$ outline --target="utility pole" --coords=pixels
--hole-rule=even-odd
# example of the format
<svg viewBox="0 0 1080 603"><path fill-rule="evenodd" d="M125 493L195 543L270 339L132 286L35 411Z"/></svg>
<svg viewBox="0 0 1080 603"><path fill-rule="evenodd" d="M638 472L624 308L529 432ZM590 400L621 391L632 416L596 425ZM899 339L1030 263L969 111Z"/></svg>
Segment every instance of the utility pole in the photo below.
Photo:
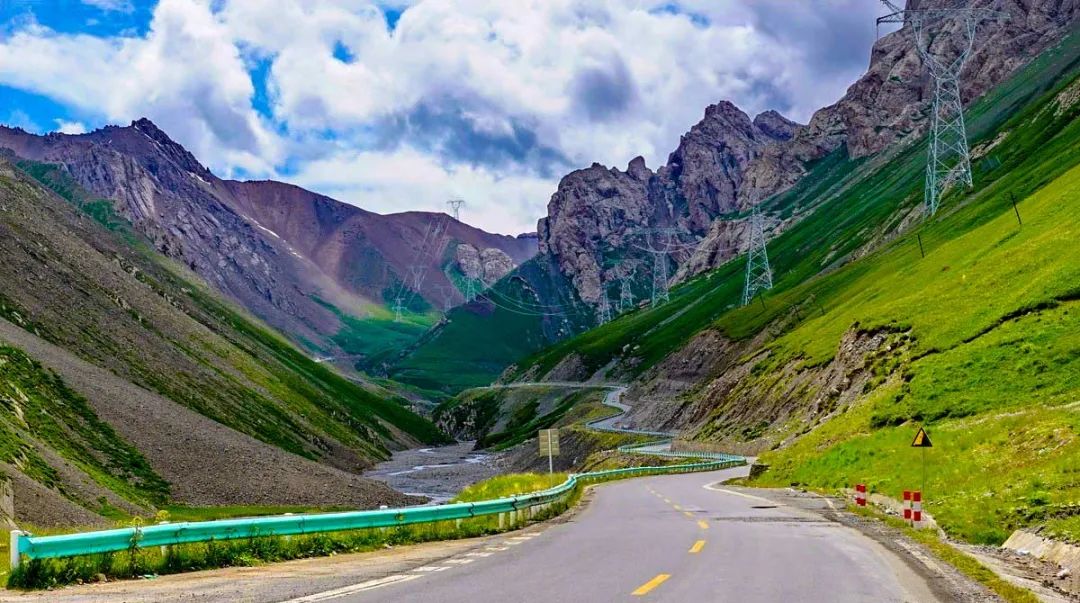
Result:
<svg viewBox="0 0 1080 603"><path fill-rule="evenodd" d="M460 211L462 207L466 206L466 201L462 199L452 199L447 201L447 205L448 205L451 211L452 218L456 221L460 221Z"/></svg>
<svg viewBox="0 0 1080 603"><path fill-rule="evenodd" d="M973 184L969 149L960 90L960 74L972 51L977 25L984 20L1006 21L1009 17L1009 13L979 8L902 9L889 0L881 0L891 13L877 19L877 24L894 23L912 26L918 52L934 82L928 154L924 192L924 200L930 215L934 215L939 207L942 195L954 182L970 188ZM935 52L932 47L939 37L927 31L946 21L958 23L963 37L950 52L944 53Z"/></svg>
<svg viewBox="0 0 1080 603"><path fill-rule="evenodd" d="M758 294L773 287L772 274L768 259L764 231L764 217L760 214L759 205L754 205L750 225L750 236L747 254L747 264L742 304L744 306L748 305Z"/></svg>

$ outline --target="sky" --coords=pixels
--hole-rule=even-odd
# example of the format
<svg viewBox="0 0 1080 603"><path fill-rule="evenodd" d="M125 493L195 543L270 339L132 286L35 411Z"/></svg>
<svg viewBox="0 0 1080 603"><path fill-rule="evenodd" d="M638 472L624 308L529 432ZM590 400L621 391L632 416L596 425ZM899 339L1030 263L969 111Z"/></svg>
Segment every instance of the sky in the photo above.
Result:
<svg viewBox="0 0 1080 603"><path fill-rule="evenodd" d="M869 0L189 0L0 0L0 122L38 133L57 131L74 134L147 116L222 178L284 180L379 213L421 209L445 212L447 199L465 199L462 220L490 231L512 234L533 231L562 175L595 162L622 168L638 154L655 170L710 104L729 99L752 116L772 108L804 124L815 110L836 101L867 67L879 2Z"/></svg>

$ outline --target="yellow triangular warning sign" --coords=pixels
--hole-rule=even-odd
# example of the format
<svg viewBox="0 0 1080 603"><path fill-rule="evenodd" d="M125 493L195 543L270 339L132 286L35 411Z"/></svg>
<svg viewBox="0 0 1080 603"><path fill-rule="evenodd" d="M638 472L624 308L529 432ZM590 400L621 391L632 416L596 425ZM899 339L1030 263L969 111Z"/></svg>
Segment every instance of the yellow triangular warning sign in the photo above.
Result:
<svg viewBox="0 0 1080 603"><path fill-rule="evenodd" d="M921 426L913 441L911 445L913 447L932 447L931 441L928 435L924 429Z"/></svg>

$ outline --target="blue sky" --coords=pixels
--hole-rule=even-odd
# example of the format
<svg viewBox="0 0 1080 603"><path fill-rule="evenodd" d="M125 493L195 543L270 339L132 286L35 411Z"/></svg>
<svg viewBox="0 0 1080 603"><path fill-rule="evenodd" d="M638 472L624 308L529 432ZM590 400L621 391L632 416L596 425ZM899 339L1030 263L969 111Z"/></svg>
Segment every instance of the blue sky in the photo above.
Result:
<svg viewBox="0 0 1080 603"><path fill-rule="evenodd" d="M730 99L752 115L772 108L804 123L816 109L836 100L865 68L873 40L876 3L859 0L681 0L413 0L0 0L0 122L34 131L76 133L147 116L221 177L283 179L379 212L442 208L449 197L469 200L465 219L490 230L514 233L533 229L561 175L596 161L621 167L638 154L655 170L710 103Z"/></svg>

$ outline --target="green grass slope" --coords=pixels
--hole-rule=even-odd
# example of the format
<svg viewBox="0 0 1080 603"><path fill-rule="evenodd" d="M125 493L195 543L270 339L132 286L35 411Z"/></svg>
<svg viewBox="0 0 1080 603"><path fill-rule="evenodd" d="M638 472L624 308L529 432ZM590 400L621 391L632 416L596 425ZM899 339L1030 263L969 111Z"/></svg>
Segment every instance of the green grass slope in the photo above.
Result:
<svg viewBox="0 0 1080 603"><path fill-rule="evenodd" d="M920 141L879 157L851 160L841 149L809 166L809 173L795 187L764 202L770 213L784 215L798 212L806 217L769 243L769 254L777 286L752 308L738 310L746 261L741 257L672 289L670 303L629 313L608 324L541 350L518 362L514 375L543 375L571 355L579 356L586 374L617 360L627 376L639 375L685 344L697 333L718 323L734 337L748 337L776 318L791 312L794 303L802 314L825 312L847 300L816 288L804 288L802 298L779 295L849 263L873 243L893 235L905 214L921 202L926 142ZM1076 76L1080 59L1080 34L1074 33L976 102L967 112L969 137L976 152L973 194L979 198L979 211L965 212L958 225L942 226L937 219L907 234L905 241L914 254L919 253L915 236L919 234L928 250L964 230L1012 209L1011 197L1022 198L1068 169L1076 159L1076 138L1055 135L1056 124L1070 120L1042 115L1038 125L1027 122ZM971 195L955 190L946 200L945 216ZM1008 140L983 153L1000 132L1015 131ZM1038 166L1030 162L1033 151L1043 158ZM820 344L826 349L834 350L834 340ZM843 272L850 279L858 267Z"/></svg>

